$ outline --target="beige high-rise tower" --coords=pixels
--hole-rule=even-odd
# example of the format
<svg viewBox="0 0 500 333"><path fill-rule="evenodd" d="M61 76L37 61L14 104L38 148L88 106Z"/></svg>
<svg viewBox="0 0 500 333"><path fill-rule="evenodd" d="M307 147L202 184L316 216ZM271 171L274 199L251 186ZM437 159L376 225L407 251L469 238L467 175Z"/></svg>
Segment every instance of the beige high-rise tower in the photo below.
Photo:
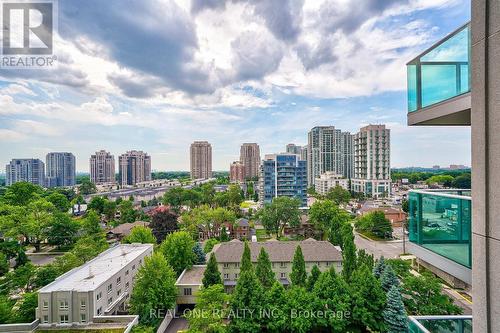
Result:
<svg viewBox="0 0 500 333"><path fill-rule="evenodd" d="M240 150L240 162L244 165L245 169L245 179L258 177L259 173L260 163L260 149L258 143L243 143Z"/></svg>
<svg viewBox="0 0 500 333"><path fill-rule="evenodd" d="M104 150L100 150L90 157L90 174L91 182L95 184L111 183L115 183L115 160L113 155L108 152Z"/></svg>
<svg viewBox="0 0 500 333"><path fill-rule="evenodd" d="M150 156L146 152L133 150L119 156L119 175L121 185L134 185L137 183L151 180L151 160Z"/></svg>
<svg viewBox="0 0 500 333"><path fill-rule="evenodd" d="M190 149L190 171L192 179L206 179L212 177L212 148L210 143L206 141L196 141L191 144Z"/></svg>

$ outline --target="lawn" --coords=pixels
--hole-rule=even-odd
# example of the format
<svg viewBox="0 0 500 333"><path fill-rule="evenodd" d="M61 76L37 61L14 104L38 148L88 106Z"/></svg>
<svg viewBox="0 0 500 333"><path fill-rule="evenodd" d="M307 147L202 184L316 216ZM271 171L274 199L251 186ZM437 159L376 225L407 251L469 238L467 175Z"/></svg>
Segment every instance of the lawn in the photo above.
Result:
<svg viewBox="0 0 500 333"><path fill-rule="evenodd" d="M270 239L271 237L267 234L265 229L256 229L256 234L258 242L259 241L264 241Z"/></svg>

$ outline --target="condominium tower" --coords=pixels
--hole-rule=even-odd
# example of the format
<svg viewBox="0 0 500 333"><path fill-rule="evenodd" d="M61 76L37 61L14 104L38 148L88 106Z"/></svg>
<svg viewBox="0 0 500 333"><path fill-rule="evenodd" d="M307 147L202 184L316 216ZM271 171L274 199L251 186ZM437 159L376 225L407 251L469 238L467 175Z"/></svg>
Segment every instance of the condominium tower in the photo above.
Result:
<svg viewBox="0 0 500 333"><path fill-rule="evenodd" d="M245 166L240 161L236 161L230 164L230 180L231 182L242 183L245 181Z"/></svg>
<svg viewBox="0 0 500 333"><path fill-rule="evenodd" d="M17 182L23 181L42 186L45 186L45 176L44 163L39 159L13 159L10 163L6 165L6 185L9 186Z"/></svg>
<svg viewBox="0 0 500 333"><path fill-rule="evenodd" d="M206 141L196 141L191 144L190 149L190 173L192 179L206 179L212 177L212 147L210 143Z"/></svg>
<svg viewBox="0 0 500 333"><path fill-rule="evenodd" d="M259 173L260 163L261 162L260 157L260 149L258 143L243 143L240 149L240 161L245 167L245 179L258 177Z"/></svg>
<svg viewBox="0 0 500 333"><path fill-rule="evenodd" d="M320 177L320 175L328 171L332 171L347 178L352 175L353 166L350 159L352 147L351 137L350 132L343 132L333 126L318 126L311 129L308 134L307 157L308 186L314 186L315 179Z"/></svg>
<svg viewBox="0 0 500 333"><path fill-rule="evenodd" d="M265 159L262 163L260 177L260 193L259 197L261 202L265 204L272 202L273 198L283 196L291 197L299 199L302 206L307 206L307 168L306 161L301 160L299 156L295 154L290 154L283 153L267 155Z"/></svg>
<svg viewBox="0 0 500 333"><path fill-rule="evenodd" d="M133 150L119 156L119 177L121 185L134 185L138 183L151 180L151 158L146 152Z"/></svg>
<svg viewBox="0 0 500 333"><path fill-rule="evenodd" d="M100 150L90 157L90 172L91 182L95 184L114 183L115 181L115 160L113 155L108 152L104 150Z"/></svg>
<svg viewBox="0 0 500 333"><path fill-rule="evenodd" d="M351 185L354 192L363 193L368 196L379 197L389 195L391 190L390 159L390 130L386 129L385 125L369 125L362 128L354 137L354 178Z"/></svg>
<svg viewBox="0 0 500 333"><path fill-rule="evenodd" d="M56 187L71 186L75 185L76 171L75 161L75 157L72 153L66 152L51 152L46 155L46 165L47 187Z"/></svg>

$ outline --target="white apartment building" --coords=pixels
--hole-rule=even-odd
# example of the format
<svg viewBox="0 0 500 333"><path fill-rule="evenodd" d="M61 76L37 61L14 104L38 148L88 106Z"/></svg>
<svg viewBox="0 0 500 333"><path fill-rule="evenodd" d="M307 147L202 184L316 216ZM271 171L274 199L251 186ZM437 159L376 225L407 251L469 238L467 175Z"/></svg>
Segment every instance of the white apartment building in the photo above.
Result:
<svg viewBox="0 0 500 333"><path fill-rule="evenodd" d="M153 244L120 244L105 251L95 258L81 266L74 269L58 277L55 281L40 289L38 293L38 306L36 310L36 316L40 321L40 328L57 327L84 326L92 322L96 317L115 314L119 310L123 310L131 294L136 273L146 257L153 253Z"/></svg>
<svg viewBox="0 0 500 333"><path fill-rule="evenodd" d="M386 129L385 125L369 125L362 128L354 137L354 179L352 179L351 188L354 192L363 193L368 196L375 197L381 197L390 195L391 191L390 156L390 130Z"/></svg>
<svg viewBox="0 0 500 333"><path fill-rule="evenodd" d="M315 190L318 194L325 195L329 192L329 190L338 186L339 186L349 191L349 180L343 177L343 175L336 174L335 172L330 171L323 173L320 177L315 179Z"/></svg>
<svg viewBox="0 0 500 333"><path fill-rule="evenodd" d="M38 185L44 187L45 185L45 165L41 160L37 159L12 159L10 163L6 165L6 185L9 186L17 182L23 181Z"/></svg>

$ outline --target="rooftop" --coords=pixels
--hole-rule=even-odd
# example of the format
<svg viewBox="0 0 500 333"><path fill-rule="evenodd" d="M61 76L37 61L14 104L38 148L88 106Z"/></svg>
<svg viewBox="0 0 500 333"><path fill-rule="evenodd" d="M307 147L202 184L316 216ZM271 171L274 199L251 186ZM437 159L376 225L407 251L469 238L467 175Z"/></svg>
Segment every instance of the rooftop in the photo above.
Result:
<svg viewBox="0 0 500 333"><path fill-rule="evenodd" d="M134 259L147 252L151 252L153 248L153 244L120 244L109 249L103 252L95 258L89 261L83 265L73 269L57 278L55 281L40 289L39 292L44 293L59 291L71 291L69 290L84 292L94 290L114 275Z"/></svg>
<svg viewBox="0 0 500 333"><path fill-rule="evenodd" d="M185 269L179 277L176 282L176 285L201 285L202 283L203 276L206 268L206 265L195 265L189 269Z"/></svg>
<svg viewBox="0 0 500 333"><path fill-rule="evenodd" d="M318 241L311 238L303 241L277 241L255 242L248 243L251 253L251 260L256 263L261 247L265 249L269 256L271 262L292 262L295 251L298 245L300 245L306 262L326 261L333 262L337 262L342 261L342 253L327 241ZM232 241L215 245L212 251L215 255L218 263L231 262L239 262L242 256L244 243L237 240Z"/></svg>
<svg viewBox="0 0 500 333"><path fill-rule="evenodd" d="M147 227L149 224L149 222L141 221L135 221L137 222L129 223L125 223L121 224L116 227L109 230L108 233L116 234L120 235L127 236L130 234L132 229L137 226L143 226Z"/></svg>

